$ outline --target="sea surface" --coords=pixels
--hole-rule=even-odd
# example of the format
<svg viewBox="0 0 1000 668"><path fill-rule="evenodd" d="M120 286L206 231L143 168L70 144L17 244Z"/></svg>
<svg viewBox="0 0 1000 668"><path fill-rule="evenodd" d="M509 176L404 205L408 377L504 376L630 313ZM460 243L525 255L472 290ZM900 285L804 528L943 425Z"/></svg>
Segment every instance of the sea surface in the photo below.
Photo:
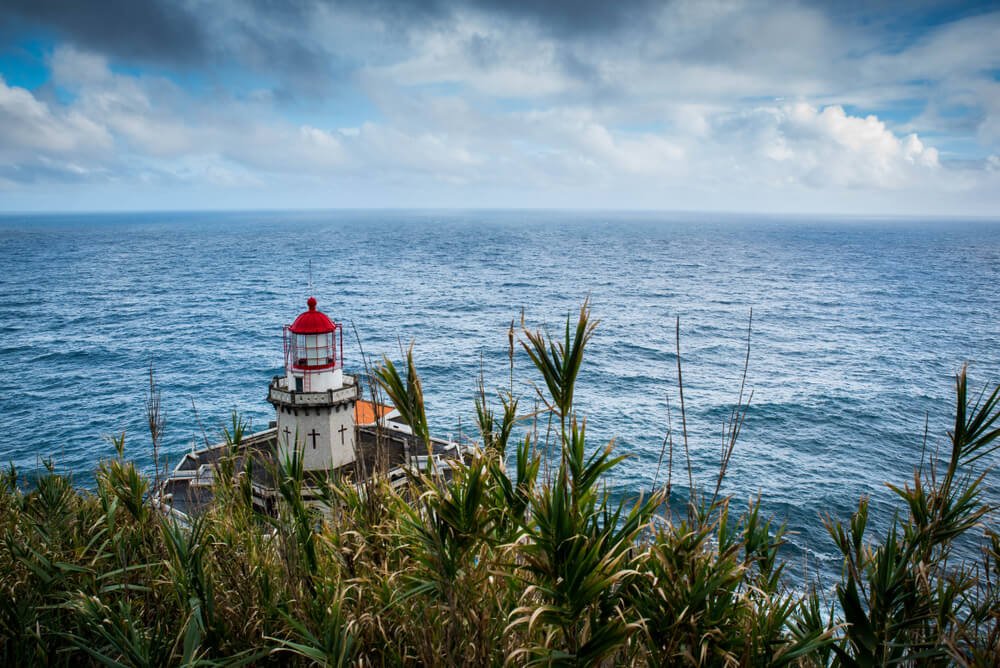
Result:
<svg viewBox="0 0 1000 668"><path fill-rule="evenodd" d="M675 327L679 325L688 439L694 480L701 488L714 488L725 424L738 397L751 328L747 389L753 396L723 487L737 509L760 494L765 510L792 531L785 554L797 579L835 579L841 567L821 517L847 518L864 494L872 498L875 534L883 532L899 504L885 482L906 483L926 448L944 447L952 414L954 374L967 362L973 388L1000 383L1000 224L980 221L737 217L712 215L531 212L184 213L1 217L0 222L0 361L5 389L0 395L0 458L31 474L48 458L83 485L92 484L96 463L115 454L108 437L125 432L127 454L149 469L152 460L144 409L150 365L162 390L165 455L174 463L191 446L215 440L235 409L262 429L274 415L265 400L267 383L283 362L281 332L314 293L322 310L346 325L345 350L348 370L363 371L361 347L370 359L398 358L412 341L434 432L474 437L474 396L481 371L490 392L509 387L508 328L546 328L557 335L588 297L599 326L590 344L576 399L593 448L613 439L615 450L630 457L614 471L609 488L625 498L662 484L668 475L664 441L672 425L674 491L682 500L688 489L678 396ZM534 407L536 374L520 351L515 357L513 388L525 413ZM986 499L1000 504L1000 471L987 477Z"/></svg>

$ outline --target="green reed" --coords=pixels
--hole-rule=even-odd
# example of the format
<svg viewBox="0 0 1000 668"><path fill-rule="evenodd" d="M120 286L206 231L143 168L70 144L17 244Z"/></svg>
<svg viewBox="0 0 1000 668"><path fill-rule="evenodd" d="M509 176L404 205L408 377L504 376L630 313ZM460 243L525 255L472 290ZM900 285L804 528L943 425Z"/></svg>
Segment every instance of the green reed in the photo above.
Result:
<svg viewBox="0 0 1000 668"><path fill-rule="evenodd" d="M12 467L0 475L0 664L7 665L538 665L763 666L994 665L1000 653L1000 535L982 491L989 471L981 466L999 445L1000 389L969 402L965 368L956 379L956 417L947 452L927 455L908 483L890 486L903 504L885 537L870 537L866 499L850 519L826 518L826 525L845 565L833 601L814 590L798 594L785 579L784 530L762 515L759 498L742 511L720 489L746 408L741 387L718 477L707 493L690 488L686 506L671 509L669 484L643 497L615 503L607 492L608 475L625 460L609 444L588 444L586 421L574 404L579 373L595 323L586 302L557 338L523 328L519 341L532 365L542 416L554 416L559 463L550 476L540 476L544 444L519 410L512 383L492 401L481 378L476 403L479 448L447 481L431 470L413 472L402 489L393 488L380 468L369 480L328 479L315 506L302 502L303 464L296 456L272 463L279 499L273 517L256 513L248 475L233 464L247 425L236 415L223 437L231 452L216 470L216 504L185 526L159 512L151 502L152 481L125 458L125 435L114 438L116 456L98 466L94 490L79 489L49 464L30 480ZM372 374L420 436L428 437L423 392L411 349L401 370L388 360ZM979 542L982 558L975 563L958 560L955 546ZM157 408L150 427L157 439L164 423ZM513 375L514 328L509 339Z"/></svg>

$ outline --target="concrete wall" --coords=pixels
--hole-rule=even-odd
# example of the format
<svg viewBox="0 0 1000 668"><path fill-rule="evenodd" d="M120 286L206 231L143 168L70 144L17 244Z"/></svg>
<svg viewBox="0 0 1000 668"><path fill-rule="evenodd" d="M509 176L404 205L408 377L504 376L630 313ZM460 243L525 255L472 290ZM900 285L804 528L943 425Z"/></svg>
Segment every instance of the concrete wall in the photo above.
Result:
<svg viewBox="0 0 1000 668"><path fill-rule="evenodd" d="M338 468L355 460L354 400L331 407L302 407L293 409L291 414L287 408L278 410L278 430L279 456L286 457L289 449L294 443L303 455L303 466L305 470L326 470Z"/></svg>

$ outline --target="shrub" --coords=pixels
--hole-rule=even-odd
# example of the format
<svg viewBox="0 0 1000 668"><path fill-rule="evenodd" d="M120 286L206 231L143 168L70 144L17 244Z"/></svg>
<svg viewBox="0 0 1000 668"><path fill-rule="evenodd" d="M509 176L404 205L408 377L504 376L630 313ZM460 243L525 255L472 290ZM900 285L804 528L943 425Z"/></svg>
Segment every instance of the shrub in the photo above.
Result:
<svg viewBox="0 0 1000 668"><path fill-rule="evenodd" d="M366 481L328 480L323 491L325 513L302 503L302 463L294 458L275 467L281 497L273 517L254 512L246 476L226 458L219 466L215 505L185 526L160 514L150 502L151 481L125 459L125 435L115 438L118 457L99 465L95 490L80 490L50 466L29 482L12 467L0 477L0 663L7 665L287 665L726 665L994 665L1000 648L1000 534L988 528L980 563L962 563L954 553L959 542L969 543L992 510L983 500L983 459L997 448L1000 388L970 407L965 369L958 375L956 419L948 455L924 462L906 486L892 486L905 508L881 541L867 537L867 500L846 523L827 517L826 525L845 562L834 604L815 591L795 593L784 580L783 529L762 517L759 499L740 514L720 490L728 459L724 458L712 495L690 488L686 506L672 508L670 483L646 497L613 503L604 483L621 460L610 443L591 448L573 397L586 346L595 326L586 303L558 340L525 329L520 341L539 377L538 398L557 423L558 464L550 478L541 478L542 448L535 430L518 428L518 401L510 391L500 394L497 413L481 382L476 406L480 448L445 481L431 471L417 472L398 490L379 472ZM426 436L422 389L410 349L404 377L388 359L375 376L384 390ZM730 425L730 454L745 413L742 389ZM246 426L236 416L225 440L235 452Z"/></svg>

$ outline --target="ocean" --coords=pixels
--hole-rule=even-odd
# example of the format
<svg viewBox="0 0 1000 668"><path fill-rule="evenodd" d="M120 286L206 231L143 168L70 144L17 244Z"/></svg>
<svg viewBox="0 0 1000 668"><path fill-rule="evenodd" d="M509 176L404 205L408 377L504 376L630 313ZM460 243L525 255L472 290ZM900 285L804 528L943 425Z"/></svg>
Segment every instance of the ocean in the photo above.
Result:
<svg viewBox="0 0 1000 668"><path fill-rule="evenodd" d="M362 371L361 349L376 363L385 354L396 361L412 341L435 434L474 437L474 399L480 372L490 392L509 387L508 327L547 328L556 335L587 297L600 324L588 350L576 397L593 448L614 440L615 452L629 455L608 481L612 494L629 498L666 478L666 458L656 478L669 423L675 446L673 481L680 499L688 492L681 436L674 329L678 318L692 471L697 485L713 488L723 441L723 427L737 399L751 324L747 387L753 397L723 488L738 509L760 494L765 511L790 530L786 552L796 578L834 579L841 568L821 517L847 518L863 494L871 498L875 536L884 531L899 504L885 482L906 483L926 448L945 447L953 404L954 374L967 362L973 388L1000 383L1000 224L982 221L794 218L651 213L340 211L314 212L103 214L0 217L0 361L6 387L0 398L0 459L30 474L48 459L83 485L91 484L96 463L115 454L108 437L125 432L127 454L148 469L152 461L143 405L150 365L161 388L165 418L164 453L172 463L194 445L215 440L234 409L263 429L273 415L265 399L268 380L282 367L281 331L315 294L321 310L345 324L346 367ZM521 352L514 360L514 389L525 411L533 408L537 376ZM985 499L1000 505L1000 473L986 481Z"/></svg>

